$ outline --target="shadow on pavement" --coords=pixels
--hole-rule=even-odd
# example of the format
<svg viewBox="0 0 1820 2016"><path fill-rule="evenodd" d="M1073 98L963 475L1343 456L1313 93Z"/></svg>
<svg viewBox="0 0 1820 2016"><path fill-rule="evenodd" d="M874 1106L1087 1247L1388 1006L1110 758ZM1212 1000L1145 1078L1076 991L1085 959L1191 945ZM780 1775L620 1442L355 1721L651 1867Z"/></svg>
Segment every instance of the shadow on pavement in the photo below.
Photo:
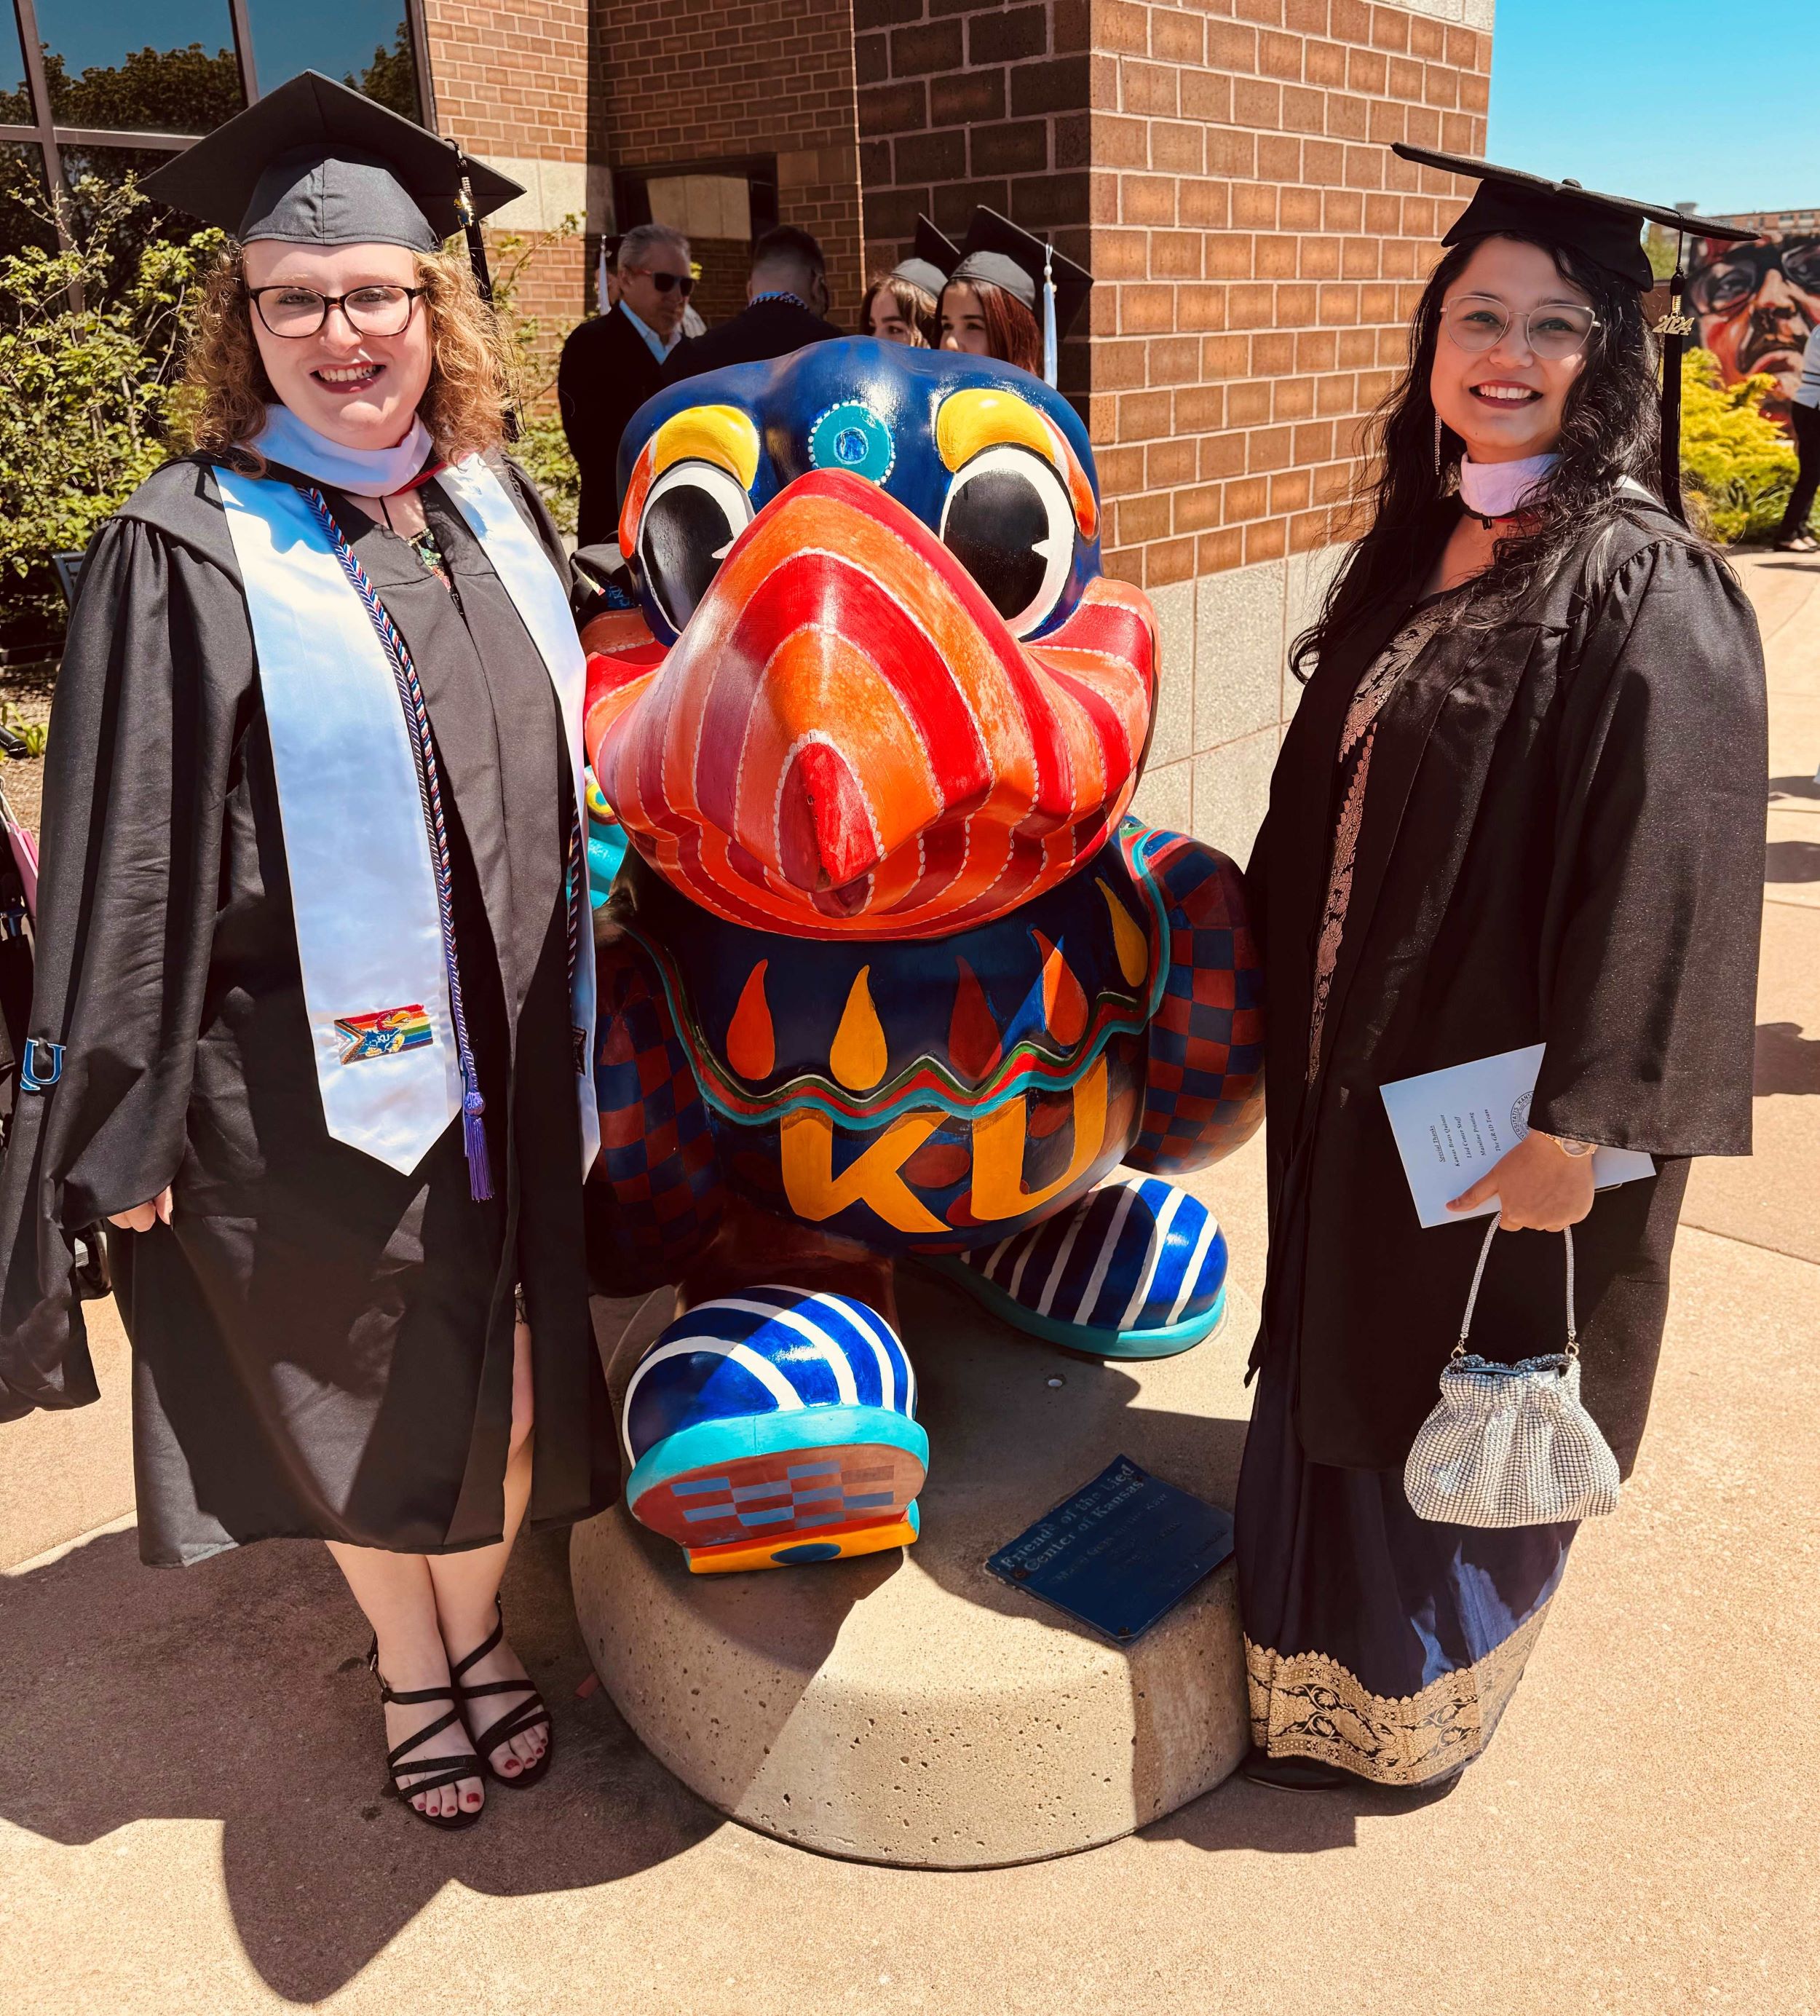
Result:
<svg viewBox="0 0 1820 2016"><path fill-rule="evenodd" d="M1756 1029L1753 1089L1755 1096L1820 1093L1820 1039L1806 1039L1800 1024L1789 1021L1757 1025Z"/></svg>
<svg viewBox="0 0 1820 2016"><path fill-rule="evenodd" d="M1357 1824L1360 1819L1404 1816L1450 1797L1459 1781L1445 1787L1378 1787L1363 1783L1339 1791L1295 1791L1258 1785L1237 1774L1174 1814L1140 1831L1136 1838L1148 1842L1179 1841L1209 1853L1241 1849L1268 1853L1316 1853L1357 1845Z"/></svg>
<svg viewBox="0 0 1820 2016"><path fill-rule="evenodd" d="M324 1999L368 1964L451 1880L487 1895L516 1896L587 1888L632 1875L691 1848L723 1823L644 1751L599 1688L576 1697L592 1671L574 1623L563 1532L521 1541L503 1592L513 1640L556 1716L557 1755L545 1782L523 1796L494 1784L481 1825L452 1836L429 1830L387 1795L381 1718L361 1618L324 1549L311 1543L273 1542L228 1553L183 1572L143 1570L129 1532L103 1535L45 1567L0 1582L0 1746L9 1762L0 1785L0 1816L63 1845L84 1844L141 1819L219 1820L223 1883L236 1929L258 1973L279 1994L302 2003Z"/></svg>
<svg viewBox="0 0 1820 2016"><path fill-rule="evenodd" d="M1770 841L1766 846L1764 877L1765 883L1807 883L1820 880L1820 844L1799 839Z"/></svg>
<svg viewBox="0 0 1820 2016"><path fill-rule="evenodd" d="M1820 799L1820 779L1800 775L1772 778L1768 780L1768 791L1771 801L1781 798Z"/></svg>

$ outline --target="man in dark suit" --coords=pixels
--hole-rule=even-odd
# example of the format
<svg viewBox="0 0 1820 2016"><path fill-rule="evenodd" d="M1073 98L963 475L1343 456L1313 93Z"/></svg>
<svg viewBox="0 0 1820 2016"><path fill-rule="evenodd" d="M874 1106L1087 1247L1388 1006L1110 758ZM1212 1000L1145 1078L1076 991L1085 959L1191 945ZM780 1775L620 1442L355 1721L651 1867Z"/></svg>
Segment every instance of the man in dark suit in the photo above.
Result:
<svg viewBox="0 0 1820 2016"><path fill-rule="evenodd" d="M680 344L665 365L662 380L666 385L730 365L778 357L844 333L825 319L829 303L823 252L815 237L797 227L780 225L764 234L754 246L746 309L724 325Z"/></svg>
<svg viewBox="0 0 1820 2016"><path fill-rule="evenodd" d="M645 225L634 228L620 240L617 265L620 299L610 313L585 321L572 331L563 347L558 376L558 400L563 425L581 477L577 542L583 546L613 541L616 535L619 503L617 464L620 438L632 415L659 387L664 362L680 344L682 315L692 286L689 241L681 232L663 225Z"/></svg>

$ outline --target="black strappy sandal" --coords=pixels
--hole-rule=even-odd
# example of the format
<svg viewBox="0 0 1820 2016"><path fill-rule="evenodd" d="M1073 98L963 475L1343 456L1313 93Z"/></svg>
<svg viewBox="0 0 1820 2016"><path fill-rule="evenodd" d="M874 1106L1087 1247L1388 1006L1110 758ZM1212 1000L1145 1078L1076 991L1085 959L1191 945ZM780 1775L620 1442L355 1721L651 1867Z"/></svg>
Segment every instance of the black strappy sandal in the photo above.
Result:
<svg viewBox="0 0 1820 2016"><path fill-rule="evenodd" d="M507 1679L464 1686L460 1677L498 1647L503 1637L503 1614L496 1600L498 1620L493 1630L481 1645L450 1667L455 1694L463 1705L478 1698L506 1694L523 1694L527 1698L509 1710L482 1733L468 1731L487 1773L501 1784L513 1789L527 1789L545 1774L554 1752L554 1730L552 1716L538 1690L528 1680ZM490 1752L498 1746L541 1726L549 1732L542 1755L513 1777L495 1767Z"/></svg>
<svg viewBox="0 0 1820 2016"><path fill-rule="evenodd" d="M394 1794L417 1819L432 1827L455 1831L472 1826L483 1816L484 1805L469 1812L459 1808L454 1815L430 1815L412 1804L416 1796L466 1779L481 1777L484 1761L474 1754L411 1759L408 1754L430 1739L455 1726L461 1719L455 1705L456 1691L452 1682L450 1687L401 1691L392 1690L379 1672L376 1636L368 1657L369 1667L379 1685L383 1705L412 1705L444 1700L451 1704L448 1712L387 1751L387 1762Z"/></svg>

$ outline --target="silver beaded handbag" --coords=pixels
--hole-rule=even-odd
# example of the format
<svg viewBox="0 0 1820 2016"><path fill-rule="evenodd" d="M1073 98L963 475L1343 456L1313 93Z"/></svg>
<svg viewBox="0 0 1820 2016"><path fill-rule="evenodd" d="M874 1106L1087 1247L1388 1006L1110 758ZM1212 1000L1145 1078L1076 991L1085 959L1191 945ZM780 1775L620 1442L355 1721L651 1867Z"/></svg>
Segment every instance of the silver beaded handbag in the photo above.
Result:
<svg viewBox="0 0 1820 2016"><path fill-rule="evenodd" d="M1612 1513L1618 1503L1621 1484L1616 1457L1580 1399L1580 1366L1575 1318L1573 1239L1566 1231L1566 1343L1564 1352L1506 1365L1468 1353L1467 1342L1477 1298L1501 1215L1491 1222L1480 1255L1458 1341L1440 1377L1440 1399L1416 1434L1405 1466L1405 1489L1408 1502L1419 1517L1434 1521L1498 1528L1577 1521Z"/></svg>

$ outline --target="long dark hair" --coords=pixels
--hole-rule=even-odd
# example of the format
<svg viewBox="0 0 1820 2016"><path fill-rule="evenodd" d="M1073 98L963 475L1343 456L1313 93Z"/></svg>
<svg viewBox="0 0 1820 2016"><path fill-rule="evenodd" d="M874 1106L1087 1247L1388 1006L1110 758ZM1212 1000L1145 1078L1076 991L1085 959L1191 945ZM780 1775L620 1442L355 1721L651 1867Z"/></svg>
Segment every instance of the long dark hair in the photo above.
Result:
<svg viewBox="0 0 1820 2016"><path fill-rule="evenodd" d="M1497 233L1538 245L1549 254L1561 275L1584 292L1597 318L1586 362L1566 398L1556 465L1523 532L1498 541L1491 566L1478 578L1468 621L1494 622L1591 530L1617 520L1625 509L1622 480L1632 477L1656 493L1659 406L1656 347L1638 290L1573 251L1525 234ZM1291 668L1304 681L1331 643L1410 600L1457 509L1450 500L1453 469L1466 444L1444 426L1437 472L1436 412L1429 386L1445 294L1485 238L1478 236L1450 250L1431 275L1411 328L1409 369L1372 418L1378 473L1360 498L1371 521L1334 578L1318 620L1293 643Z"/></svg>

